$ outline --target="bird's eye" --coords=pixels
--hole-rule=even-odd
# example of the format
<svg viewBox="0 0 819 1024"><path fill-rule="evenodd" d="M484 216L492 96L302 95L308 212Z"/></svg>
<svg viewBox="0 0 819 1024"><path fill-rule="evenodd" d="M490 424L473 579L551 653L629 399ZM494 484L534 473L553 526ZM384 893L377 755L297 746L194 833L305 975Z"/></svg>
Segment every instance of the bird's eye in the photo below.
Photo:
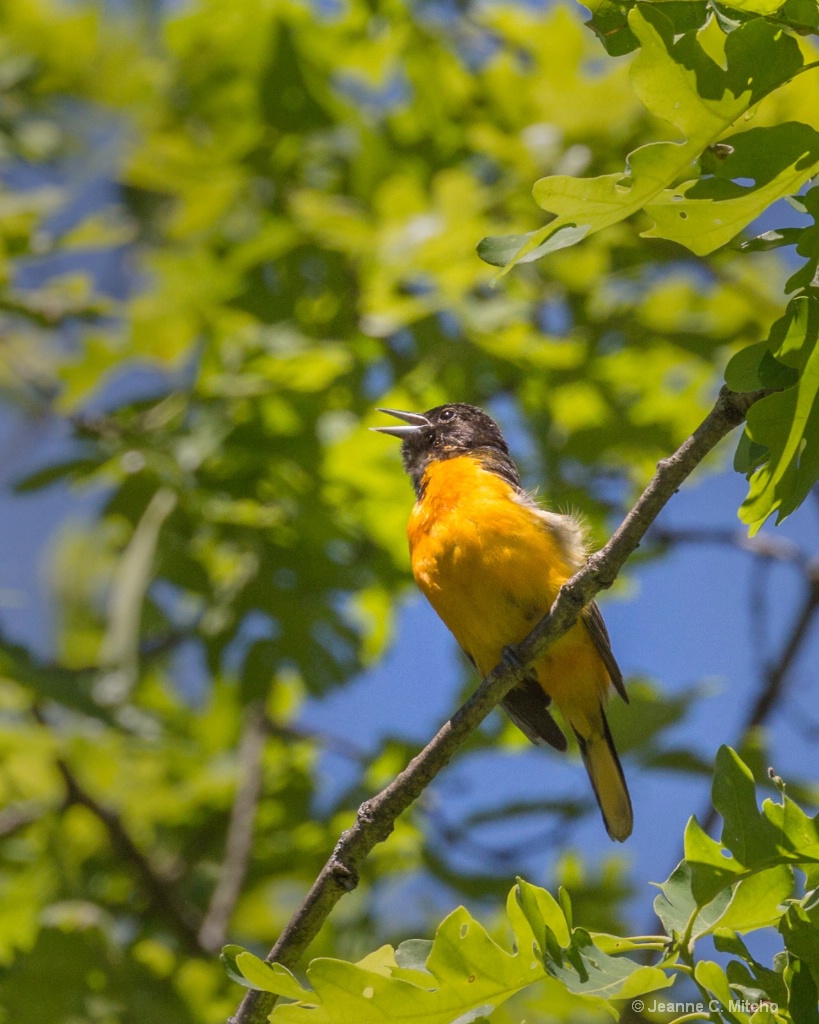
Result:
<svg viewBox="0 0 819 1024"><path fill-rule="evenodd" d="M444 409L440 415L440 421L447 421L451 420L454 416L454 411L451 409Z"/></svg>

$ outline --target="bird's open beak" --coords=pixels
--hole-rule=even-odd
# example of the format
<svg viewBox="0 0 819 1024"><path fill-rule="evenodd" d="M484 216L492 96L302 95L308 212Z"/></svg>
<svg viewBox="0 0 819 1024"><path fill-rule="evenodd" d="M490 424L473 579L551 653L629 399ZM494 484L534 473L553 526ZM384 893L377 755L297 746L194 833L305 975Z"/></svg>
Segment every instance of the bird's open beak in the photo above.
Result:
<svg viewBox="0 0 819 1024"><path fill-rule="evenodd" d="M372 427L371 430L397 437L401 439L419 432L426 427L430 427L431 423L424 415L412 412L383 408L377 410L403 421L407 425L397 426Z"/></svg>

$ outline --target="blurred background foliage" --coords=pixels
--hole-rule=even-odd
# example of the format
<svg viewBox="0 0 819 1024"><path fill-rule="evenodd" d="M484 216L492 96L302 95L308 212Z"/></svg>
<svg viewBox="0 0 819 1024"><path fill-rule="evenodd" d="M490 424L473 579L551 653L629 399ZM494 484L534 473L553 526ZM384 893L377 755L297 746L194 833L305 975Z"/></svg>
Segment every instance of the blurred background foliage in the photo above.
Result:
<svg viewBox="0 0 819 1024"><path fill-rule="evenodd" d="M598 542L650 473L701 419L733 350L762 338L781 311L785 271L777 254L722 251L700 259L669 242L639 240L640 216L494 283L495 272L474 253L478 239L529 230L538 220L530 184L548 173L599 174L622 169L624 154L668 131L641 107L628 84L628 58L606 58L576 8L528 3L453 4L396 0L200 0L168 8L20 0L0 7L0 389L18 441L44 423L61 424L59 451L14 460L17 495L66 485L91 500L92 517L66 523L46 565L54 633L37 646L3 633L0 702L0 1020L26 1022L217 1022L232 1012L238 995L211 954L228 938L264 952L296 905L360 800L392 777L416 747L399 737L384 736L374 756L348 738L317 736L298 722L304 700L346 685L385 654L409 577L404 528L411 497L393 446L368 431L376 404L420 410L454 398L488 407L510 433L526 479L554 506L582 509ZM547 802L440 821L423 805L406 817L311 951L353 958L409 927L393 903L379 904L383 881L417 874L491 908L507 890L514 865L488 862L482 875L462 873L443 852L484 824L505 830L523 812L563 831L594 808L549 792ZM711 766L664 741L698 693L666 698L645 680L615 728L635 760L706 776ZM552 865L550 878L571 885L576 920L613 932L631 888L620 861L588 865L571 849ZM805 75L764 102L756 124L818 115ZM357 766L356 782L329 801L317 801L322 751L329 747ZM522 740L499 720L473 740L471 752Z"/></svg>

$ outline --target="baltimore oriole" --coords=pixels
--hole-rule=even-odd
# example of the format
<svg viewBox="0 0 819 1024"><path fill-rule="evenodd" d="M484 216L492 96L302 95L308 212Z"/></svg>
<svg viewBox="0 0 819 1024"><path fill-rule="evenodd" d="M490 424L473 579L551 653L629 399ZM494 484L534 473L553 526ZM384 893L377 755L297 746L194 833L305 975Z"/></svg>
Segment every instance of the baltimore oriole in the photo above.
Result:
<svg viewBox="0 0 819 1024"><path fill-rule="evenodd" d="M543 510L521 486L520 477L498 425L485 413L472 405L458 403L439 406L423 414L380 408L406 425L373 428L402 439L402 460L418 496L407 526L414 580L482 677L500 663L505 646L521 641L550 608L561 585L579 569L586 556L583 529L575 518ZM628 700L600 610L591 602L573 628L548 649L522 684L513 688L502 703L507 714L532 742L566 750L568 741L548 709L552 701L573 730L610 838L623 842L632 832L633 818L629 794L603 708L611 687Z"/></svg>

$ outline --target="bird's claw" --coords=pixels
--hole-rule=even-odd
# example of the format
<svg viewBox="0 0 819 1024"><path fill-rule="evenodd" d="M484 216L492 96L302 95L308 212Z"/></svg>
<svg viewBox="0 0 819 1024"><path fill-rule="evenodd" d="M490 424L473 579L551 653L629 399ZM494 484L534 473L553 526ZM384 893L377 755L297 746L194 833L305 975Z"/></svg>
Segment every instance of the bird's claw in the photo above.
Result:
<svg viewBox="0 0 819 1024"><path fill-rule="evenodd" d="M505 646L501 653L501 663L507 670L515 672L522 670L522 663L516 652L514 647L510 646Z"/></svg>

